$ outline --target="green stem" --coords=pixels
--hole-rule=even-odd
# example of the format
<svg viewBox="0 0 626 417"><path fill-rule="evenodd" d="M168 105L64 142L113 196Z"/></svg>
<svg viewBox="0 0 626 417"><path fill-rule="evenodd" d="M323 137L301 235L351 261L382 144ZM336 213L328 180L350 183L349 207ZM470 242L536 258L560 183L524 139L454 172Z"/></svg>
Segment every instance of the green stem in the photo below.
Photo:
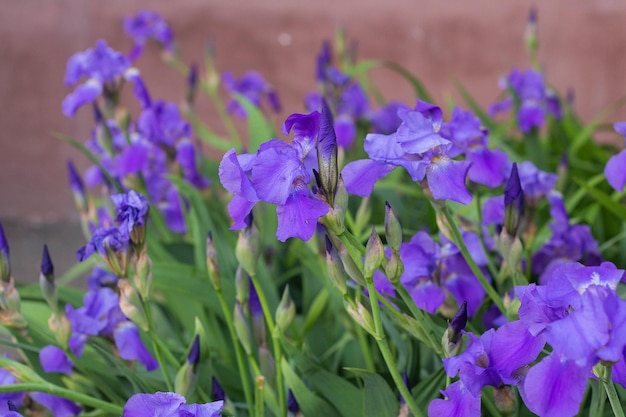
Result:
<svg viewBox="0 0 626 417"><path fill-rule="evenodd" d="M0 393L17 392L42 392L65 398L74 402L80 404L96 408L118 416L122 415L123 409L121 406L97 399L84 394L49 383L21 383L16 384L0 386Z"/></svg>
<svg viewBox="0 0 626 417"><path fill-rule="evenodd" d="M355 323L355 326L354 326L358 342L360 346L367 369L373 372L376 372L375 364L372 353L370 344L369 344L364 330L362 327ZM358 301L360 301L361 296L362 292L359 290L356 295Z"/></svg>
<svg viewBox="0 0 626 417"><path fill-rule="evenodd" d="M392 353L386 340L382 324L378 302L378 293L374 286L373 277L365 277L369 296L376 335L374 337L388 369L397 388L401 394L409 408L415 417L422 417L424 416L408 388L405 384L399 371Z"/></svg>
<svg viewBox="0 0 626 417"><path fill-rule="evenodd" d="M168 372L163 359L162 353L161 346L157 340L158 338L155 332L155 328L151 310L148 300L142 298L143 307L146 317L148 324L148 330L147 332L151 340L157 361L162 372L167 389L171 392L174 392L174 386L171 377Z"/></svg>
<svg viewBox="0 0 626 417"><path fill-rule="evenodd" d="M499 295L487 280L483 273L472 257L463 239L458 225L455 218L446 205L441 209L448 223L450 232L452 233L454 242L461 252L463 257L474 274L478 279L488 295L501 312L506 316L506 309L502 300Z"/></svg>
<svg viewBox="0 0 626 417"><path fill-rule="evenodd" d="M255 411L256 417L264 417L264 395L263 395L265 380L263 376L260 376L256 378Z"/></svg>
<svg viewBox="0 0 626 417"><path fill-rule="evenodd" d="M602 383L609 399L610 404L614 414L617 417L625 417L625 415L613 382L612 381L612 365L610 366L605 366L604 373L602 380Z"/></svg>
<svg viewBox="0 0 626 417"><path fill-rule="evenodd" d="M280 416L287 416L287 410L286 399L282 369L280 365L282 357L281 345L279 339L279 335L278 330L275 325L274 320L266 299L262 288L256 274L251 274L250 277L258 296L269 332L272 336L274 353L277 385Z"/></svg>
<svg viewBox="0 0 626 417"><path fill-rule="evenodd" d="M234 321L229 307L224 296L221 288L216 288L216 292L222 309L231 339L231 341L235 349L235 354L241 380L243 387L245 400L249 410L253 410L253 402L250 384L249 373L245 366L244 359L244 353L240 343L239 342L236 331L234 327Z"/></svg>

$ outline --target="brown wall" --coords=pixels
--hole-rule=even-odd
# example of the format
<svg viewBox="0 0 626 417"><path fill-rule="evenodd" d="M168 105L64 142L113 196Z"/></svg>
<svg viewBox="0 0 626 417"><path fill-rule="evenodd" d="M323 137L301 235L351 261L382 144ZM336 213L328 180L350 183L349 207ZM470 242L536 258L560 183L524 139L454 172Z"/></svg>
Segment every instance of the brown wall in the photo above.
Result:
<svg viewBox="0 0 626 417"><path fill-rule="evenodd" d="M441 105L446 97L454 96L453 78L460 79L484 106L488 105L498 94L497 79L515 66L525 67L527 62L522 39L530 1L448 0L397 0L381 1L301 0L223 1L177 0L142 1L128 0L3 0L0 19L0 220L27 224L73 223L76 219L70 194L66 186L66 158L73 157L80 167L86 167L86 161L66 145L51 137L51 132L61 132L82 139L87 137L91 121L91 113L85 108L72 121L63 117L60 103L69 90L63 86L65 63L71 54L93 46L98 38L105 38L116 49L128 51L131 43L121 31L121 17L142 8L150 7L164 14L173 28L185 60L200 59L207 38L215 39L219 67L240 74L249 69L259 70L276 86L284 104L286 114L302 110L302 96L314 88L314 60L323 39L331 38L338 25L344 27L349 38L358 39L359 57L395 60L420 76ZM538 4L541 63L545 66L549 81L560 90L575 88L577 108L587 120L625 93L626 55L626 2L615 0L555 0ZM178 101L184 93L183 80L160 62L155 49L150 49L138 63L154 96ZM381 72L381 83L389 98L399 98L410 104L414 100L406 81ZM290 38L290 44L285 46L279 42L281 36ZM612 120L626 119L626 112L622 111Z"/></svg>

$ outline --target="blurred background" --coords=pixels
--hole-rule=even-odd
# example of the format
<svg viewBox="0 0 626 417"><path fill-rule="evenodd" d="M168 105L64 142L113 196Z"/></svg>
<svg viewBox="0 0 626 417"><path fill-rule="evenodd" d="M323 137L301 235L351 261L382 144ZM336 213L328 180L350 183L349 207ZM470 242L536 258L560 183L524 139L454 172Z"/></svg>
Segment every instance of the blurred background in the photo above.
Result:
<svg viewBox="0 0 626 417"><path fill-rule="evenodd" d="M53 136L54 131L85 141L93 124L90 108L82 108L72 120L61 114L61 102L70 90L63 83L66 61L73 53L93 47L97 39L104 39L115 49L128 53L133 45L122 30L122 17L149 7L165 16L172 28L184 63L201 62L208 40L214 42L218 70L232 70L237 77L254 68L276 88L283 104L283 113L275 120L278 126L289 113L304 112L303 97L315 88L315 60L323 40L332 39L337 29L344 28L348 40L358 42L358 58L396 61L418 77L442 106L451 98L461 104L453 82L458 79L484 108L498 98L498 79L514 67L527 68L529 64L522 40L529 10L535 5L538 13L539 57L549 83L561 93L573 91L576 110L587 122L626 93L626 2L618 0L564 0L534 3L529 1L449 0L443 2L420 0L357 1L245 0L155 0L149 1L126 0L91 1L79 0L24 0L3 2L0 23L0 219L10 243L13 272L17 281L37 278L42 245L47 242L59 275L74 263L74 251L84 243L67 180L66 161L71 158L81 170L87 167L87 159ZM185 78L162 62L156 45L150 45L135 65L140 69L154 98L180 102L185 94ZM396 74L380 69L373 74L385 96L413 105L416 98L407 82ZM608 117L608 121L626 120L626 112L622 110Z"/></svg>

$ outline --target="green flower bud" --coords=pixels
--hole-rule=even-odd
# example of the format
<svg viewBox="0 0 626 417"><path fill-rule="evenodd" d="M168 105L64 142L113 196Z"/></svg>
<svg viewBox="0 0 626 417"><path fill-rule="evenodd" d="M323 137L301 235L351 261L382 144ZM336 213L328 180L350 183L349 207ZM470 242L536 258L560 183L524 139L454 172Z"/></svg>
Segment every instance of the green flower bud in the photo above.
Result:
<svg viewBox="0 0 626 417"><path fill-rule="evenodd" d="M250 355L252 352L251 336L251 332L249 327L248 322L245 317L241 304L237 302L234 309L234 325L236 333L241 344L246 354Z"/></svg>
<svg viewBox="0 0 626 417"><path fill-rule="evenodd" d="M235 250L237 260L247 273L252 276L256 274L256 265L259 255L259 250L260 244L258 232L253 224L250 228L239 233L238 239Z"/></svg>
<svg viewBox="0 0 626 417"><path fill-rule="evenodd" d="M403 238L401 225L393 210L387 201L385 204L385 234L387 241L387 243L393 252L398 252L402 243Z"/></svg>
<svg viewBox="0 0 626 417"><path fill-rule="evenodd" d="M333 246L327 235L326 238L326 262L328 274L333 284L340 292L344 297L347 293L346 278L346 272L340 257L337 251Z"/></svg>
<svg viewBox="0 0 626 417"><path fill-rule="evenodd" d="M239 265L236 271L235 278L236 301L245 307L248 303L250 292L250 279L248 274L246 273L241 265Z"/></svg>
<svg viewBox="0 0 626 417"><path fill-rule="evenodd" d="M295 305L290 297L289 292L289 288L287 284L284 291L282 298L279 304L275 314L275 319L277 327L284 333L294 319L296 311Z"/></svg>
<svg viewBox="0 0 626 417"><path fill-rule="evenodd" d="M379 237L375 229L372 225L372 230L368 241L366 247L366 251L364 263L364 274L367 279L371 279L374 273L381 265L384 258L384 248L382 242Z"/></svg>
<svg viewBox="0 0 626 417"><path fill-rule="evenodd" d="M152 280L152 272L151 274L152 263L151 259L148 255L145 245L137 256L137 260L135 265L134 278L134 283L139 293L143 299L148 299L149 297Z"/></svg>
<svg viewBox="0 0 626 417"><path fill-rule="evenodd" d="M57 312L52 314L48 321L48 326L55 336L56 340L62 349L67 350L68 345L68 341L71 335L71 324L65 314L61 312Z"/></svg>
<svg viewBox="0 0 626 417"><path fill-rule="evenodd" d="M404 268L402 260L398 252L393 251L391 256L388 261L384 266L385 274L394 286L398 284L400 277L404 271Z"/></svg>
<svg viewBox="0 0 626 417"><path fill-rule="evenodd" d="M221 289L220 277L217 253L211 232L209 232L207 237L206 244L206 255L207 269L209 277L214 288L217 290Z"/></svg>
<svg viewBox="0 0 626 417"><path fill-rule="evenodd" d="M124 278L120 278L118 282L118 287L120 291L120 308L126 317L127 317L134 323L143 330L147 331L149 327L148 324L147 319L144 312L139 294L131 285L128 279Z"/></svg>
<svg viewBox="0 0 626 417"><path fill-rule="evenodd" d="M369 311L358 301L355 302L355 304L351 304L346 301L343 302L348 313L355 321L358 324L365 330L373 336L376 337L376 332L374 322L372 317Z"/></svg>

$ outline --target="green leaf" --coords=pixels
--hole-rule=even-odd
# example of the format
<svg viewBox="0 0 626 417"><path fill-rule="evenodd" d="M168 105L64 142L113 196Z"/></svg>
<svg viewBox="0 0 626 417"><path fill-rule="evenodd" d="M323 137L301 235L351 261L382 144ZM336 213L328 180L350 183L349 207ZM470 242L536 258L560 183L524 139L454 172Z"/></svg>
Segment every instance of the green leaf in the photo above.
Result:
<svg viewBox="0 0 626 417"><path fill-rule="evenodd" d="M304 417L317 417L321 416L328 417L340 416L340 413L326 401L307 388L306 384L302 381L289 365L290 364L282 357L281 365L284 376L288 386L292 391ZM381 414L379 417L383 417Z"/></svg>
<svg viewBox="0 0 626 417"><path fill-rule="evenodd" d="M402 76L404 78L412 85L417 96L419 98L430 103L434 103L434 100L427 90L424 86L422 82L409 71L400 65L394 62L386 61L382 62L382 66L388 68Z"/></svg>
<svg viewBox="0 0 626 417"><path fill-rule="evenodd" d="M579 132L573 140L569 149L569 154L570 158L578 153L582 146L590 140L594 132L607 117L626 104L626 95L617 100L595 117Z"/></svg>
<svg viewBox="0 0 626 417"><path fill-rule="evenodd" d="M302 332L302 335L305 335L308 331L315 323L319 317L325 309L329 298L329 294L326 289L322 289L316 297L307 313Z"/></svg>
<svg viewBox="0 0 626 417"><path fill-rule="evenodd" d="M397 417L399 413L399 400L382 376L364 369L350 368L345 369L356 374L363 379L365 385L364 406L364 417Z"/></svg>
<svg viewBox="0 0 626 417"><path fill-rule="evenodd" d="M335 374L326 370L319 366L311 359L306 356L296 347L291 344L282 336L281 341L287 355L296 367L307 383L310 386L318 392L334 406L340 412L343 417L363 416L363 392L351 383Z"/></svg>
<svg viewBox="0 0 626 417"><path fill-rule="evenodd" d="M234 144L230 141L221 137L214 133L198 118L196 114L192 112L189 112L185 115L192 125L194 133L200 137L205 143L214 148L221 151L226 151L234 147Z"/></svg>
<svg viewBox="0 0 626 417"><path fill-rule="evenodd" d="M412 389L412 394L415 398L418 405L426 409L429 403L439 395L439 391L445 387L446 377L444 369L442 368L422 380Z"/></svg>
<svg viewBox="0 0 626 417"><path fill-rule="evenodd" d="M591 186L586 182L578 178L574 178L574 181L582 187L601 205L614 214L623 221L626 221L626 207L614 200L607 194L596 187Z"/></svg>
<svg viewBox="0 0 626 417"><path fill-rule="evenodd" d="M236 94L235 98L239 104L245 108L247 115L249 138L248 147L251 152L256 152L261 144L271 139L276 136L274 129L269 123L260 109L252 103L244 96Z"/></svg>

